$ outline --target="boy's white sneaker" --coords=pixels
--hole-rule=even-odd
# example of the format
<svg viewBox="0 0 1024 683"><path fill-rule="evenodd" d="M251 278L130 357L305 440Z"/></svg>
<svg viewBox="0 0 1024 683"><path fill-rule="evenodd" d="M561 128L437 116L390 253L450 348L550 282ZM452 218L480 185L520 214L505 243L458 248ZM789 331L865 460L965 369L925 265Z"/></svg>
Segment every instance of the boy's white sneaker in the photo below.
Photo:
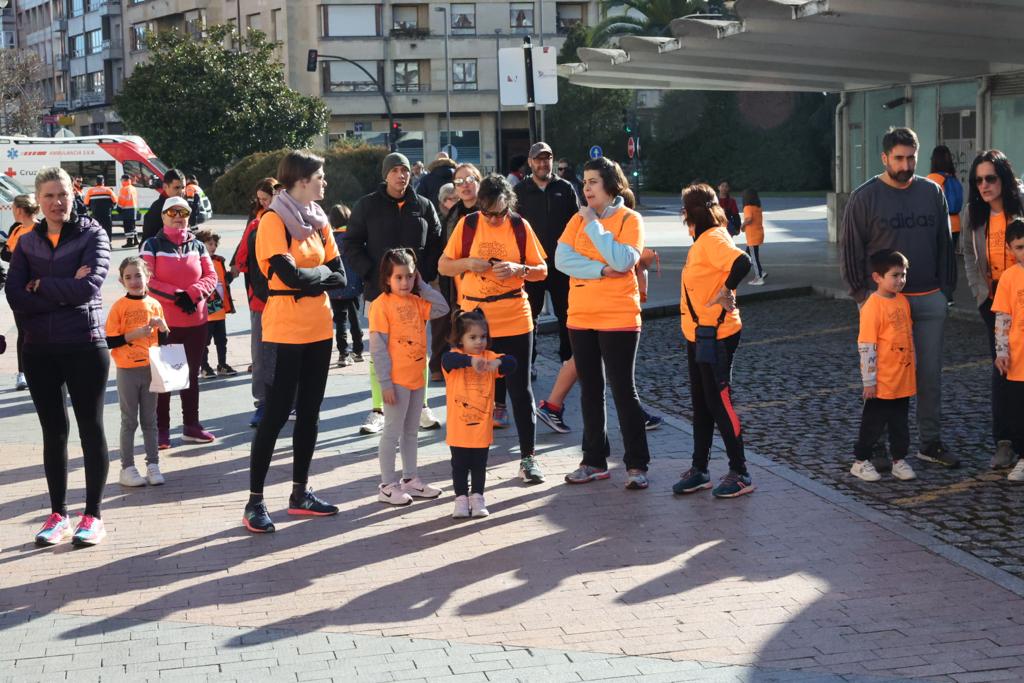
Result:
<svg viewBox="0 0 1024 683"><path fill-rule="evenodd" d="M399 506L403 506L411 504L413 500L411 496L403 491L399 482L387 484L380 484L378 488L378 501L387 504Z"/></svg>
<svg viewBox="0 0 1024 683"><path fill-rule="evenodd" d="M442 490L438 488L425 483L417 476L411 479L401 481L400 487L403 492L414 498L433 499L441 495Z"/></svg>
<svg viewBox="0 0 1024 683"><path fill-rule="evenodd" d="M147 485L146 479L141 476L136 466L133 465L122 469L120 473L119 482L122 486L131 487L139 487Z"/></svg>
<svg viewBox="0 0 1024 683"><path fill-rule="evenodd" d="M880 481L881 476L877 471L874 466L868 459L864 461L855 461L850 471L853 475L865 481L872 482Z"/></svg>
<svg viewBox="0 0 1024 683"><path fill-rule="evenodd" d="M897 479L903 481L908 481L916 479L916 474L905 458L898 460L894 460L892 466L892 475Z"/></svg>
<svg viewBox="0 0 1024 683"><path fill-rule="evenodd" d="M1024 482L1024 458L1021 458L1007 476L1008 481L1020 482Z"/></svg>
<svg viewBox="0 0 1024 683"><path fill-rule="evenodd" d="M483 494L472 493L469 498L469 503L472 517L477 518L487 517L489 514Z"/></svg>
<svg viewBox="0 0 1024 683"><path fill-rule="evenodd" d="M471 514L470 505L467 496L457 496L454 502L454 506L452 514L452 518L459 519L469 518Z"/></svg>
<svg viewBox="0 0 1024 683"><path fill-rule="evenodd" d="M165 482L165 477L161 472L157 463L147 464L147 472L146 479L149 484L155 486L163 485Z"/></svg>

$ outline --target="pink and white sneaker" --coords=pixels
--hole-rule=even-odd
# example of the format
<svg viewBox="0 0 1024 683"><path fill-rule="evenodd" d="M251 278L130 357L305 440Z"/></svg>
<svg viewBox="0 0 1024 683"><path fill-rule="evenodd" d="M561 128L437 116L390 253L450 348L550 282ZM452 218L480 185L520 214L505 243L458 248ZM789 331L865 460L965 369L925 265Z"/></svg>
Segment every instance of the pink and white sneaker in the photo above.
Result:
<svg viewBox="0 0 1024 683"><path fill-rule="evenodd" d="M53 511L35 536L35 544L41 546L52 546L60 543L72 534L70 517Z"/></svg>
<svg viewBox="0 0 1024 683"><path fill-rule="evenodd" d="M76 529L72 538L72 544L80 547L93 546L98 544L105 538L106 534L105 527L102 520L91 515L83 515Z"/></svg>

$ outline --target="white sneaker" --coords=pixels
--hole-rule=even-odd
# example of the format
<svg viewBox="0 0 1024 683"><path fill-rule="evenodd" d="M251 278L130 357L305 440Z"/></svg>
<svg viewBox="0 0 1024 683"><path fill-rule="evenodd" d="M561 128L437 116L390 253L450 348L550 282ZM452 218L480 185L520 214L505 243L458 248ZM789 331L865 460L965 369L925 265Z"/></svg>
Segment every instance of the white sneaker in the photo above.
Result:
<svg viewBox="0 0 1024 683"><path fill-rule="evenodd" d="M894 460L892 466L892 475L897 479L903 481L907 481L916 479L916 474L905 458L898 460Z"/></svg>
<svg viewBox="0 0 1024 683"><path fill-rule="evenodd" d="M27 381L23 372L18 372L16 378L16 384L15 388L20 391L28 388Z"/></svg>
<svg viewBox="0 0 1024 683"><path fill-rule="evenodd" d="M470 495L469 502L472 517L477 518L487 517L489 515L483 494L478 494L474 493Z"/></svg>
<svg viewBox="0 0 1024 683"><path fill-rule="evenodd" d="M459 519L469 518L471 516L470 505L467 496L456 496L454 503L454 508L452 514L452 518Z"/></svg>
<svg viewBox="0 0 1024 683"><path fill-rule="evenodd" d="M360 434L377 434L383 429L384 423L384 416L382 412L373 411L371 410L366 417L360 429Z"/></svg>
<svg viewBox="0 0 1024 683"><path fill-rule="evenodd" d="M1007 476L1008 481L1020 482L1024 482L1024 458L1021 458Z"/></svg>
<svg viewBox="0 0 1024 683"><path fill-rule="evenodd" d="M764 285L764 281L762 277L756 277L747 282L750 286L759 286Z"/></svg>
<svg viewBox="0 0 1024 683"><path fill-rule="evenodd" d="M442 490L425 483L417 476L411 479L401 481L400 485L401 491L409 495L413 498L434 499L441 495Z"/></svg>
<svg viewBox="0 0 1024 683"><path fill-rule="evenodd" d="M421 412L419 427L424 430L434 430L440 428L440 422L436 417L428 406L424 406Z"/></svg>
<svg viewBox="0 0 1024 683"><path fill-rule="evenodd" d="M880 481L881 476L877 471L874 466L868 459L864 461L855 461L850 471L853 475L865 481L872 482Z"/></svg>
<svg viewBox="0 0 1024 683"><path fill-rule="evenodd" d="M380 484L378 488L378 501L384 503L397 506L403 506L411 504L413 501L412 497L401 489L399 482L388 484Z"/></svg>
<svg viewBox="0 0 1024 683"><path fill-rule="evenodd" d="M130 466L121 470L119 478L119 482L122 486L131 487L140 487L146 485L146 479L141 476L136 466Z"/></svg>
<svg viewBox="0 0 1024 683"><path fill-rule="evenodd" d="M146 479L149 484L155 486L163 485L165 483L165 479L159 468L159 464L153 463L147 465L147 472Z"/></svg>

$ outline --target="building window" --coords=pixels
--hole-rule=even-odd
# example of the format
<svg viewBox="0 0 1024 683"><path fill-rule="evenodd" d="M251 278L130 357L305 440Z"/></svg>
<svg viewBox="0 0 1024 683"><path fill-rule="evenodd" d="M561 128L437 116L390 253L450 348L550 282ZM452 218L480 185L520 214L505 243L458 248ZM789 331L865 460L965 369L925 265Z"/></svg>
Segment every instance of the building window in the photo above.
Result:
<svg viewBox="0 0 1024 683"><path fill-rule="evenodd" d="M279 41L279 37L281 34L280 22L281 14L281 9L273 9L271 12L271 23L270 27L271 31L271 41L275 43Z"/></svg>
<svg viewBox="0 0 1024 683"><path fill-rule="evenodd" d="M70 95L73 100L81 98L86 92L88 88L86 74L74 76L70 78Z"/></svg>
<svg viewBox="0 0 1024 683"><path fill-rule="evenodd" d="M477 81L477 59L455 59L452 64L452 90L477 90L478 86Z"/></svg>
<svg viewBox="0 0 1024 683"><path fill-rule="evenodd" d="M85 35L82 34L69 37L69 53L72 58L84 56L85 52Z"/></svg>
<svg viewBox="0 0 1024 683"><path fill-rule="evenodd" d="M480 149L480 132L476 130L458 130L452 132L450 141L454 148L452 156L458 162L467 162L477 164L481 164ZM441 130L440 135L441 148L444 149L449 142L449 136L447 131Z"/></svg>
<svg viewBox="0 0 1024 683"><path fill-rule="evenodd" d="M586 5L581 3L556 3L556 30L559 35L563 35L568 34L571 29L578 25L585 25L586 21Z"/></svg>
<svg viewBox="0 0 1024 683"><path fill-rule="evenodd" d="M421 80L421 74L425 76L429 74L429 60L412 60L408 61L394 61L394 92L417 92L429 90L429 83L423 82L427 79Z"/></svg>
<svg viewBox="0 0 1024 683"><path fill-rule="evenodd" d="M87 35L87 46L89 54L95 54L100 52L103 48L103 43L102 30L98 29L89 32Z"/></svg>
<svg viewBox="0 0 1024 683"><path fill-rule="evenodd" d="M104 86L105 80L103 71L98 71L88 74L88 80L90 92L94 94L101 95L104 93Z"/></svg>
<svg viewBox="0 0 1024 683"><path fill-rule="evenodd" d="M88 0L88 11L96 11L100 9L106 0Z"/></svg>
<svg viewBox="0 0 1024 683"><path fill-rule="evenodd" d="M246 16L246 26L247 30L262 30L261 23L261 13L254 13Z"/></svg>
<svg viewBox="0 0 1024 683"><path fill-rule="evenodd" d="M322 12L323 37L344 37L381 36L381 5L368 4L366 5L323 5Z"/></svg>
<svg viewBox="0 0 1024 683"><path fill-rule="evenodd" d="M206 20L206 14L204 9L185 13L185 29L187 34L194 39L199 40L205 36Z"/></svg>
<svg viewBox="0 0 1024 683"><path fill-rule="evenodd" d="M70 5L70 16L75 17L83 15L85 11L84 0L71 0Z"/></svg>
<svg viewBox="0 0 1024 683"><path fill-rule="evenodd" d="M452 34L476 34L475 4L452 4L450 7L450 29Z"/></svg>
<svg viewBox="0 0 1024 683"><path fill-rule="evenodd" d="M510 28L515 29L532 29L534 25L534 7L533 3L510 3Z"/></svg>
<svg viewBox="0 0 1024 683"><path fill-rule="evenodd" d="M151 22L143 22L135 24L130 27L130 47L131 51L142 51L147 49L146 44L146 36L153 28Z"/></svg>
<svg viewBox="0 0 1024 683"><path fill-rule="evenodd" d="M326 62L322 71L324 80L323 85L323 93L328 94L362 92L377 92L377 86L363 71L352 64L345 62L332 61ZM376 78L379 82L383 77L383 61L360 61L356 62Z"/></svg>
<svg viewBox="0 0 1024 683"><path fill-rule="evenodd" d="M418 5L393 5L393 24L392 28L400 30L419 29L418 14Z"/></svg>

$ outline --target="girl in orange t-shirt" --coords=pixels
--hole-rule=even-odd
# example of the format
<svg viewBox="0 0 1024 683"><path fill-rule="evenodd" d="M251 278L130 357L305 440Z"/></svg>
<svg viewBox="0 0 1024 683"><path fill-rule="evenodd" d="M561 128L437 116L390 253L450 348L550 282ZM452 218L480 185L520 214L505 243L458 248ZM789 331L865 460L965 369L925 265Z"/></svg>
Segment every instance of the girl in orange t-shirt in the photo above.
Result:
<svg viewBox="0 0 1024 683"><path fill-rule="evenodd" d="M763 212L760 199L756 190L749 188L743 191L743 229L746 237L747 253L751 258L755 270L756 276L749 281L750 285L759 286L764 284L764 278L767 274L760 261L759 250L764 241Z"/></svg>
<svg viewBox="0 0 1024 683"><path fill-rule="evenodd" d="M483 495L489 446L493 435L492 417L496 379L507 375L516 369L516 361L513 356L499 354L487 349L489 338L488 322L482 310L478 308L467 312L457 308L452 317L451 350L443 354L441 362L445 378L447 402L447 442L451 451L451 462L455 502L452 518L483 517L489 515Z"/></svg>
<svg viewBox="0 0 1024 683"><path fill-rule="evenodd" d="M370 350L383 398L384 425L378 448L381 482L378 488L378 502L396 505L408 505L415 498L435 498L441 494L441 490L421 481L417 473L417 432L426 389L425 371L429 353L426 334L426 322L446 315L450 310L445 297L424 282L417 267L414 251L407 248L389 249L382 258L379 270L381 295L374 300L369 312ZM400 448L402 460L402 479L398 477L395 467L396 451Z"/></svg>

